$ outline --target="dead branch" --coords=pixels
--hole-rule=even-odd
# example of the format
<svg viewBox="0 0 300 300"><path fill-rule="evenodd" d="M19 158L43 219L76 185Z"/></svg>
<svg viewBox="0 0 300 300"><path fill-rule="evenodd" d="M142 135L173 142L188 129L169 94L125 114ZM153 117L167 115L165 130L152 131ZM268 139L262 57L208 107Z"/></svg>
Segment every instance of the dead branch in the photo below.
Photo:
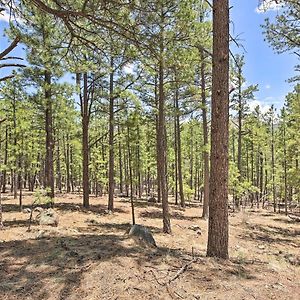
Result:
<svg viewBox="0 0 300 300"><path fill-rule="evenodd" d="M300 216L298 216L294 214L288 214L288 217L294 221L296 222L300 222Z"/></svg>
<svg viewBox="0 0 300 300"><path fill-rule="evenodd" d="M170 283L175 280L182 274L186 271L191 264L197 261L197 259L194 259L190 261L181 267L180 271L179 269L178 272L170 279L169 279L168 283Z"/></svg>
<svg viewBox="0 0 300 300"><path fill-rule="evenodd" d="M0 60L2 59L15 48L18 44L20 40L20 37L17 36L12 42L4 51L0 53Z"/></svg>

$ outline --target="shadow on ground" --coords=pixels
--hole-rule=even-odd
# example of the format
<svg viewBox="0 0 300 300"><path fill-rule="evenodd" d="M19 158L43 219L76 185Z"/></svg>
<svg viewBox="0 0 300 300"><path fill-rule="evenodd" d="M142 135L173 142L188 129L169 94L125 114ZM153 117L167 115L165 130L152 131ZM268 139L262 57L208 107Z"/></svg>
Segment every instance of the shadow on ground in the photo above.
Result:
<svg viewBox="0 0 300 300"><path fill-rule="evenodd" d="M198 220L202 218L199 216L187 216L180 212L174 212L170 214L171 219L185 220L192 221ZM158 219L162 219L162 211L144 211L146 212L142 212L138 215L142 218Z"/></svg>
<svg viewBox="0 0 300 300"><path fill-rule="evenodd" d="M106 234L96 235L87 234L89 235L54 237L45 238L38 240L34 239L28 240L6 242L0 243L0 270L1 274L0 279L0 294L10 297L14 296L17 299L23 299L32 295L32 299L46 299L50 296L51 292L47 286L50 280L53 284L58 281L62 284L59 299L64 299L79 286L86 271L90 265L100 265L105 262L109 261L114 264L117 264L119 259L123 257L135 259L140 264L151 261L151 264L160 264L161 260L166 256L178 259L183 255L182 251L174 250L166 248L161 248L154 250L140 248L139 246L125 244L127 237L123 235Z"/></svg>
<svg viewBox="0 0 300 300"><path fill-rule="evenodd" d="M299 236L300 232L295 230L288 230L290 229L275 226L267 225L268 226L258 225L246 225L247 229L251 232L244 233L238 236L241 237L239 238L256 241L261 241L269 243L289 244L293 247L300 247L300 243L296 241L295 236Z"/></svg>

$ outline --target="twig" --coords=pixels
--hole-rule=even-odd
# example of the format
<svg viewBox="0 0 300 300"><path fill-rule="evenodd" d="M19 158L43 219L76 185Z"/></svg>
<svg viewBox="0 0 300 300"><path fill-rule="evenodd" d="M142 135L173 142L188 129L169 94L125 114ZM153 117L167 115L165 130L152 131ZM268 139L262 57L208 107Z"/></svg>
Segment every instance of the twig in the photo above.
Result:
<svg viewBox="0 0 300 300"><path fill-rule="evenodd" d="M155 274L153 270L151 268L150 272L154 275L153 276L158 284L162 286L164 286L164 284L160 282L159 281Z"/></svg>
<svg viewBox="0 0 300 300"><path fill-rule="evenodd" d="M197 259L194 259L184 265L171 279L169 279L168 283L170 283L175 280L182 274L186 271L191 264L197 261Z"/></svg>

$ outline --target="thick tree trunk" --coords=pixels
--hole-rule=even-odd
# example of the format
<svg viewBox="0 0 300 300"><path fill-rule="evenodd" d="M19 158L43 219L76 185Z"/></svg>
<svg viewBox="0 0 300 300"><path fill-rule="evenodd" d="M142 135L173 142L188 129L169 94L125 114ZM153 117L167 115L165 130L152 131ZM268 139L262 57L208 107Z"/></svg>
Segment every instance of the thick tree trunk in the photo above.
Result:
<svg viewBox="0 0 300 300"><path fill-rule="evenodd" d="M211 133L211 168L209 194L210 204L208 237L207 256L228 259L228 165L229 113L229 19L229 9L228 0L221 1L217 0L213 0L213 68L212 91L212 110Z"/></svg>

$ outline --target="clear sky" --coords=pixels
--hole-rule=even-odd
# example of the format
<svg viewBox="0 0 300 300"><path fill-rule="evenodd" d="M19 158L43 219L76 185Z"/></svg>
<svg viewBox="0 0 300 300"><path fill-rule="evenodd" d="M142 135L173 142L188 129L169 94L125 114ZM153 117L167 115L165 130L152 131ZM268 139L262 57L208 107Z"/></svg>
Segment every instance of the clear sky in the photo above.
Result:
<svg viewBox="0 0 300 300"><path fill-rule="evenodd" d="M241 41L246 51L245 56L245 67L244 72L247 83L252 84L259 84L259 91L255 95L257 100L254 104L259 103L265 109L273 103L278 109L283 106L285 96L289 92L293 90L293 85L286 81L295 75L294 66L298 63L296 55L287 53L280 54L276 54L264 39L260 25L264 23L264 19L268 17L271 19L279 13L281 8L269 6L267 11L258 10L259 0L231 0L230 3L232 7L231 12L231 18L234 23L234 35L240 34Z"/></svg>
<svg viewBox="0 0 300 300"><path fill-rule="evenodd" d="M278 108L283 106L285 95L293 89L293 85L288 83L287 80L295 75L294 67L297 63L297 59L295 55L287 53L281 54L276 54L264 40L261 25L266 17L274 18L280 12L280 8L269 7L267 11L263 12L258 10L259 0L230 0L231 10L231 18L234 24L234 31L233 36L238 35L246 51L245 56L245 65L244 74L248 84L259 84L259 92L255 93L256 100L251 103L252 108L259 104L264 111L273 103ZM0 15L0 51L4 49L8 44L7 38L3 38L4 29L7 25L7 17ZM24 52L20 46L12 54L24 57ZM0 69L0 76L5 76L4 69ZM234 52L243 50L233 49Z"/></svg>

